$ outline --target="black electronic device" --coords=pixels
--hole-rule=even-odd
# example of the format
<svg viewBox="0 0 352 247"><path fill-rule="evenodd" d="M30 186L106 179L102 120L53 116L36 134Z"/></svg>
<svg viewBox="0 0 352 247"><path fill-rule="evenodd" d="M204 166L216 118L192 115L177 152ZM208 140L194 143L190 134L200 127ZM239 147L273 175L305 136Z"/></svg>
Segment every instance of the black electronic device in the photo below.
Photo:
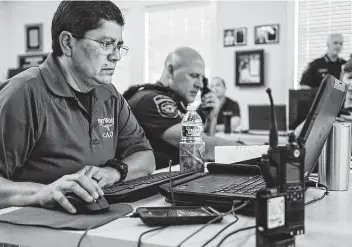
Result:
<svg viewBox="0 0 352 247"><path fill-rule="evenodd" d="M220 218L212 223L217 223L223 221L220 213L214 209L210 207L188 206L174 206L172 207L140 207L136 209L136 212L140 218L146 225L151 226L163 226L178 225L201 224L205 224L217 217Z"/></svg>
<svg viewBox="0 0 352 247"><path fill-rule="evenodd" d="M104 194L109 203L126 202L132 202L136 201L158 194L158 186L165 183L169 182L170 175L169 172L161 172L158 173L126 181L116 183L111 186L107 186L103 188ZM177 181L179 179L188 177L196 173L196 171L183 172L176 171L171 172L171 177L173 181Z"/></svg>
<svg viewBox="0 0 352 247"><path fill-rule="evenodd" d="M270 247L274 246L279 247L295 247L295 240L293 236L285 231L287 230L285 221L286 209L286 194L279 192L275 187L270 189L265 189L257 192L256 203L256 247Z"/></svg>
<svg viewBox="0 0 352 247"><path fill-rule="evenodd" d="M262 163L261 166L264 179L268 188L276 189L286 197L285 204L285 230L287 230L286 234L295 235L299 235L304 233L304 203L305 181L304 177L305 169L305 148L303 144L298 143L293 133L289 137L288 144L279 146L277 141L278 139L276 125L276 120L274 106L270 88L268 88L267 91L271 105L271 126L269 140L269 148L268 153L263 155Z"/></svg>
<svg viewBox="0 0 352 247"><path fill-rule="evenodd" d="M260 162L259 161L258 159L252 159L253 163L252 164L246 163L234 163L230 164L216 163L208 163L207 165L207 169L210 173L217 174L227 174L246 175L261 175L261 170L259 164L256 164Z"/></svg>
<svg viewBox="0 0 352 247"><path fill-rule="evenodd" d="M201 97L202 97L210 92L211 92L211 91L209 87L209 83L208 78L204 77L203 76L203 81L202 79L203 86L201 90ZM211 111L212 108L210 107L204 107L206 108L202 108L202 110L207 112Z"/></svg>
<svg viewBox="0 0 352 247"><path fill-rule="evenodd" d="M91 202L87 202L77 195L73 193L69 193L65 195L69 202L74 206L77 211L77 214L96 214L105 212L109 210L110 206L105 197L102 196L95 200Z"/></svg>
<svg viewBox="0 0 352 247"><path fill-rule="evenodd" d="M312 88L310 89L296 89L298 90L290 89L289 92L289 115L288 122L289 122L288 126L289 130L293 130L300 124L305 120L312 105L315 97L318 90L318 88Z"/></svg>
<svg viewBox="0 0 352 247"><path fill-rule="evenodd" d="M209 87L209 83L208 78L204 77L203 76L202 84L203 82L203 86L201 92L201 97L202 97L212 91L210 89Z"/></svg>
<svg viewBox="0 0 352 247"><path fill-rule="evenodd" d="M250 133L259 134L264 133L262 134L267 134L270 127L270 110L271 106L269 105L262 104L260 105L248 105L248 113L249 131ZM287 133L286 109L286 105L275 105L275 110L277 122L277 128L279 132L283 134Z"/></svg>

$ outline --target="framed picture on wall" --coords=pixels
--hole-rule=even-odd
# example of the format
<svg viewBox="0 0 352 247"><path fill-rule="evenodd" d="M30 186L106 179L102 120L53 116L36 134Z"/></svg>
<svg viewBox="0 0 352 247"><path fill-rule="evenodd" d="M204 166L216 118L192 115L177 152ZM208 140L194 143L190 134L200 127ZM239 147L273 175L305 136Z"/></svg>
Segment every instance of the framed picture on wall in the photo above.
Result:
<svg viewBox="0 0 352 247"><path fill-rule="evenodd" d="M239 27L241 28L236 28L234 29L235 37L235 46L247 45L247 28L245 27Z"/></svg>
<svg viewBox="0 0 352 247"><path fill-rule="evenodd" d="M43 49L43 39L42 34L43 30L42 29L43 25L41 24L29 24L25 25L25 32L26 42L25 40L26 48L26 52L35 52L42 51Z"/></svg>
<svg viewBox="0 0 352 247"><path fill-rule="evenodd" d="M224 47L230 47L235 45L235 33L234 29L225 29L224 32L224 39L223 41Z"/></svg>
<svg viewBox="0 0 352 247"><path fill-rule="evenodd" d="M251 87L256 86L264 86L264 50L251 50L247 51L235 51L235 86L247 86Z"/></svg>
<svg viewBox="0 0 352 247"><path fill-rule="evenodd" d="M239 28L229 29L225 29L224 32L224 39L223 41L224 47L239 46L248 44L247 43L247 28L245 27L241 27Z"/></svg>
<svg viewBox="0 0 352 247"><path fill-rule="evenodd" d="M279 24L271 24L267 25L255 26L255 44L268 44L279 43L280 29L280 28Z"/></svg>

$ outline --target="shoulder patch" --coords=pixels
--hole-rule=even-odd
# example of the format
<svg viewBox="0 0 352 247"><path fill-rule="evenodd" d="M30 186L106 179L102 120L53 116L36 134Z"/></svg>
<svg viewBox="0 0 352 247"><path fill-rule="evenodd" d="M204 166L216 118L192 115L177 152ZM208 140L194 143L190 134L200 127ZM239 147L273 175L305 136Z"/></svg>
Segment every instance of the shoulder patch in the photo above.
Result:
<svg viewBox="0 0 352 247"><path fill-rule="evenodd" d="M172 118L176 118L178 115L178 111L176 103L170 97L163 95L158 95L153 98L159 113L162 117Z"/></svg>

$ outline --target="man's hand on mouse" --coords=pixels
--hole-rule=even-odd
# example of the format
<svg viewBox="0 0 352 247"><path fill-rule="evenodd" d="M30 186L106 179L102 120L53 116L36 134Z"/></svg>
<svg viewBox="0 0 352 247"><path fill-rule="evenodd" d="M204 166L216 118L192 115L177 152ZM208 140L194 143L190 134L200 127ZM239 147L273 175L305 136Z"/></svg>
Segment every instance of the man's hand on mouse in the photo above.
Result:
<svg viewBox="0 0 352 247"><path fill-rule="evenodd" d="M68 192L72 192L79 196L85 201L89 203L98 198L104 195L103 191L96 181L90 178L81 172L64 176L52 183L44 186L38 191L36 195L38 204L46 208L50 208L54 207L57 202L59 204L70 213L76 213L76 210L68 200L65 195Z"/></svg>

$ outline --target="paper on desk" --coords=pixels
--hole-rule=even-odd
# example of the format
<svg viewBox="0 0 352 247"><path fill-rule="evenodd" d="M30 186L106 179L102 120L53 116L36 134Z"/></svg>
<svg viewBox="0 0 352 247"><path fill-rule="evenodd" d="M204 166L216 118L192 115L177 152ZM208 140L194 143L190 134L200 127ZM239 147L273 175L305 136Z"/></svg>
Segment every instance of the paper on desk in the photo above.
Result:
<svg viewBox="0 0 352 247"><path fill-rule="evenodd" d="M269 145L252 145L250 146L216 146L215 149L215 162L228 164L243 161L261 157L265 152L266 154L269 148Z"/></svg>

